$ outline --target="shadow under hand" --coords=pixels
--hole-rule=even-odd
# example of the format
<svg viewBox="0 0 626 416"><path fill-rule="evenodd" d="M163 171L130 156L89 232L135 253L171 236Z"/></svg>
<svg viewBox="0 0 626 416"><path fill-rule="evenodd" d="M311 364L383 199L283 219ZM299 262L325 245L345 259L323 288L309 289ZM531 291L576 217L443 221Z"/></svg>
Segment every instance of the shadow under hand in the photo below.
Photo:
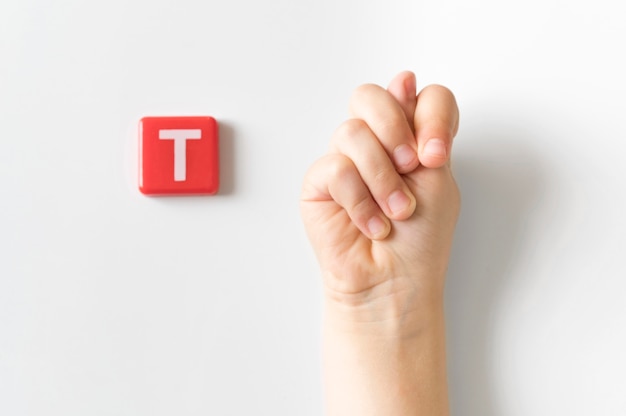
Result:
<svg viewBox="0 0 626 416"><path fill-rule="evenodd" d="M446 299L451 414L470 416L499 416L503 413L498 410L495 381L496 369L493 358L494 328L498 300L505 285L511 284L520 248L524 246L524 224L533 207L540 198L545 178L541 171L540 159L527 146L523 132L513 126L492 126L491 130L477 129L465 131L462 146L456 146L453 169L462 194L462 208L456 232L447 280Z"/></svg>

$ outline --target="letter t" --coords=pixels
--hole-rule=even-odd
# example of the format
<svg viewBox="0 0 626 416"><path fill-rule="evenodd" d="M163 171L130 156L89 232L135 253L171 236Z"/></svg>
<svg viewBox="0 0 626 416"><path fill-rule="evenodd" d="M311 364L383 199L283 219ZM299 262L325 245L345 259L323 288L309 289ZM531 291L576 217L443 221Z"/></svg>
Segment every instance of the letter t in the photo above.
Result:
<svg viewBox="0 0 626 416"><path fill-rule="evenodd" d="M196 140L201 139L201 129L164 129L159 131L159 139L164 140L174 140L174 180L177 182L186 181L186 140Z"/></svg>

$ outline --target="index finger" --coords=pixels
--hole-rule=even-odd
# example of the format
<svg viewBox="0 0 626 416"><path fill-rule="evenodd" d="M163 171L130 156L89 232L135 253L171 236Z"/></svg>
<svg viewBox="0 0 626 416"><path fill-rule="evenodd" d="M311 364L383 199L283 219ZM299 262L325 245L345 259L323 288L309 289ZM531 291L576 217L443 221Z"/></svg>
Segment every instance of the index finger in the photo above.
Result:
<svg viewBox="0 0 626 416"><path fill-rule="evenodd" d="M410 125L403 109L396 99L386 90L378 85L366 84L357 88L350 99L350 111L353 117L363 120L369 127L378 139L395 166L399 173L407 173L415 169L419 163L417 153L418 147Z"/></svg>

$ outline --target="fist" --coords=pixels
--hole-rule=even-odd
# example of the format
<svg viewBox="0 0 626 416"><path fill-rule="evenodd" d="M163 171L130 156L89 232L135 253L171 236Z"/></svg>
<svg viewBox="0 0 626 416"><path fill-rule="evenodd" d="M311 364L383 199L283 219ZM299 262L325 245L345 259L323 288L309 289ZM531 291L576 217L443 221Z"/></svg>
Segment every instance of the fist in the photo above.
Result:
<svg viewBox="0 0 626 416"><path fill-rule="evenodd" d="M453 139L458 129L459 113L454 95L445 87L434 85L426 87L417 94L415 76L408 71L395 76L387 89L369 84L357 88L350 99L351 118L343 123L333 135L328 153L312 165L304 179L301 200L301 211L306 230L319 262L328 298L349 306L382 305L396 317L442 300L444 280L460 202L459 193L450 169L450 157Z"/></svg>

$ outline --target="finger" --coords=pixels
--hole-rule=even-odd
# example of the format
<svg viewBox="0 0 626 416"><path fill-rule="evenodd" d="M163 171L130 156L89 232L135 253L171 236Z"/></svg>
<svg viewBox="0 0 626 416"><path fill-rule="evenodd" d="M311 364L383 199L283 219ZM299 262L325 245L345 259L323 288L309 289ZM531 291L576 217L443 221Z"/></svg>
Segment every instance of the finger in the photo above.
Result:
<svg viewBox="0 0 626 416"><path fill-rule="evenodd" d="M378 139L363 120L353 119L345 122L337 129L331 141L331 149L344 155L353 162L370 194L388 218L398 220L408 219L413 213L416 203L415 198L389 158Z"/></svg>
<svg viewBox="0 0 626 416"><path fill-rule="evenodd" d="M389 221L372 197L353 162L347 156L337 153L330 153L319 160L312 166L306 176L303 190L302 201L309 202L333 201L343 208L354 225L365 235L371 239L383 239L389 234L391 226Z"/></svg>
<svg viewBox="0 0 626 416"><path fill-rule="evenodd" d="M419 93L414 118L414 123L417 139L419 160L422 165L431 168L441 167L449 160L453 139L458 130L459 120L459 112L455 97L450 90L445 87L437 85L432 85L425 88Z"/></svg>
<svg viewBox="0 0 626 416"><path fill-rule="evenodd" d="M406 173L415 169L419 163L417 152L417 144L403 108L389 92L380 86L369 84L356 88L350 102L350 110L353 117L364 120L379 140L385 151L393 161L396 168L400 173Z"/></svg>
<svg viewBox="0 0 626 416"><path fill-rule="evenodd" d="M417 101L416 94L416 82L415 73L408 71L403 71L394 77L388 86L387 90L397 101L404 112L407 120L411 129L413 129L413 119Z"/></svg>

